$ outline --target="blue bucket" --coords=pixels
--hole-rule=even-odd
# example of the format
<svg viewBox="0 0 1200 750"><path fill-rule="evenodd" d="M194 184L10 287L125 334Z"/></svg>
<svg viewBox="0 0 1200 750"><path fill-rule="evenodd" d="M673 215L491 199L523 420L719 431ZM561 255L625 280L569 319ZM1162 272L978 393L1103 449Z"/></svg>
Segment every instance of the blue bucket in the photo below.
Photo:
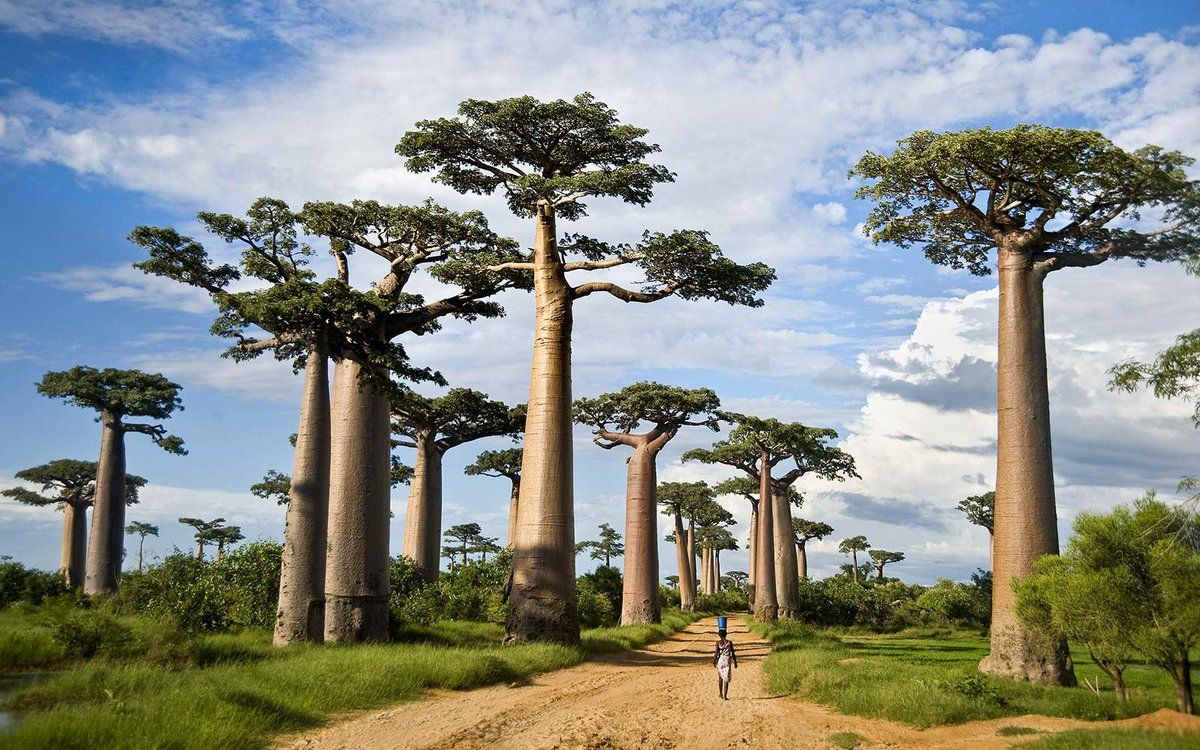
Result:
<svg viewBox="0 0 1200 750"><path fill-rule="evenodd" d="M717 618L718 630L727 630L727 617L720 616Z"/></svg>

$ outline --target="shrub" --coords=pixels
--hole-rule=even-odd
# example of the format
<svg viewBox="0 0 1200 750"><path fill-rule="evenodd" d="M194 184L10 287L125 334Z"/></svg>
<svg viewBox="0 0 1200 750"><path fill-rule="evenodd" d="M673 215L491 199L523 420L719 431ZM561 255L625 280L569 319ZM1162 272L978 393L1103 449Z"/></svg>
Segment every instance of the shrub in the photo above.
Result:
<svg viewBox="0 0 1200 750"><path fill-rule="evenodd" d="M88 659L102 652L115 654L123 651L133 640L132 630L105 613L95 610L75 610L61 617L53 626L52 638L53 642L63 648L68 656L80 659Z"/></svg>
<svg viewBox="0 0 1200 750"><path fill-rule="evenodd" d="M28 568L17 562L7 561L0 564L0 608L19 602L35 606L42 604L45 599L71 593L57 573L49 573Z"/></svg>
<svg viewBox="0 0 1200 750"><path fill-rule="evenodd" d="M614 608L612 599L603 591L599 589L594 579L585 576L578 579L577 584L578 608L581 627L591 628L611 626L616 624L619 616L619 610Z"/></svg>

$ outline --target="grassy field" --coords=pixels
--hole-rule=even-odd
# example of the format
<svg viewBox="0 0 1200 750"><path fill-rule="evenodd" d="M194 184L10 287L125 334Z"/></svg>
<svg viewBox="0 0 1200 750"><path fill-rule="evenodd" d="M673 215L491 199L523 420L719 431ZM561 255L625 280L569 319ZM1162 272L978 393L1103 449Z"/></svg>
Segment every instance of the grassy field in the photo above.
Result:
<svg viewBox="0 0 1200 750"><path fill-rule="evenodd" d="M1099 696L1084 688L1052 688L978 674L977 665L987 651L987 639L976 633L946 630L913 631L890 634L841 633L785 622L762 628L774 647L764 666L770 690L825 704L845 713L889 719L921 727L1032 713L1095 720L1107 720L1134 716L1175 705L1173 689L1166 673L1148 665L1132 665L1125 675L1131 697L1128 702L1117 701L1101 671L1083 653L1073 652L1078 678L1100 679L1104 689ZM1055 744L1041 744L1036 747L1067 747ZM1048 737L1035 742L1051 742Z"/></svg>
<svg viewBox="0 0 1200 750"><path fill-rule="evenodd" d="M145 661L123 652L77 662L15 694L10 703L23 717L15 732L0 736L0 749L53 747L62 749L155 747L170 748L260 748L276 735L315 727L347 712L381 707L416 698L429 688L464 689L515 680L576 664L590 655L639 646L663 638L701 616L668 612L663 625L585 630L581 649L550 645L499 646L503 628L492 624L451 622L401 628L399 643L386 645L271 648L269 631L213 635L192 639L187 661ZM33 657L23 660L12 658L21 650L13 645L8 651L10 662L27 668L62 666L67 656L54 642L52 629L15 614L0 619L0 644L18 625ZM129 628L144 627L144 623L130 622Z"/></svg>

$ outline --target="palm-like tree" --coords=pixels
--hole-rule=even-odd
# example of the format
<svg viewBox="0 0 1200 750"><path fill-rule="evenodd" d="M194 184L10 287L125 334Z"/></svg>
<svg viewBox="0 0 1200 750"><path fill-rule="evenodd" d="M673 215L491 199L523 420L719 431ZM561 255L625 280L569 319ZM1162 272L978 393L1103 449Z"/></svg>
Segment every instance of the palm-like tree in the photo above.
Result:
<svg viewBox="0 0 1200 750"><path fill-rule="evenodd" d="M842 540L839 546L839 552L843 554L851 554L853 562L852 565L852 573L854 582L859 584L859 572L857 558L857 551L867 551L871 546L867 541L866 537L862 535L859 535Z"/></svg>
<svg viewBox="0 0 1200 750"><path fill-rule="evenodd" d="M222 526L226 520L222 517L216 518L209 521L205 521L201 519L189 517L179 517L178 522L192 527L196 530L194 535L197 545L197 558L202 560L205 546L207 544L215 541L212 537L212 532Z"/></svg>
<svg viewBox="0 0 1200 750"><path fill-rule="evenodd" d="M135 534L139 536L138 559L138 567L137 571L140 575L143 570L143 554L144 540L146 536L153 536L158 537L159 533L159 527L155 525L143 522L133 521L125 527L125 533L131 535Z"/></svg>

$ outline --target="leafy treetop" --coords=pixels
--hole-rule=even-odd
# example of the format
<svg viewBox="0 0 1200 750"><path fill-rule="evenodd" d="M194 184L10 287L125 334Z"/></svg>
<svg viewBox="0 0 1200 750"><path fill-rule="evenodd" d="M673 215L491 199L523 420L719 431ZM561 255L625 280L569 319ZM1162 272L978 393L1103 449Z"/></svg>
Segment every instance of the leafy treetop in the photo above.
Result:
<svg viewBox="0 0 1200 750"><path fill-rule="evenodd" d="M738 495L750 501L756 511L760 488L758 479L743 475L724 480L713 487L715 495ZM794 484L785 482L779 479L772 479L772 495L776 498L785 498L792 506L799 507L803 504L804 498L803 494L796 490Z"/></svg>
<svg viewBox="0 0 1200 750"><path fill-rule="evenodd" d="M480 475L498 477L504 477L517 482L520 476L522 457L523 452L521 448L509 448L498 450L486 450L481 452L473 463L464 468L464 473L473 476Z"/></svg>
<svg viewBox="0 0 1200 750"><path fill-rule="evenodd" d="M930 262L989 275L988 254L1001 246L1028 256L1042 273L1070 266L1093 266L1115 256L1138 260L1179 260L1200 250L1200 187L1184 173L1193 160L1177 152L1149 145L1131 152L1119 148L1098 132L1023 124L1006 130L979 129L937 133L923 129L900 141L890 156L867 152L849 174L867 181L856 194L875 203L864 224L864 231L875 243L890 242L902 247L921 246ZM1148 231L1132 226L1146 209L1162 218L1162 227Z"/></svg>
<svg viewBox="0 0 1200 750"><path fill-rule="evenodd" d="M797 422L787 423L771 418L761 418L733 413L722 413L722 418L736 424L726 440L719 441L708 449L693 449L684 453L682 461L696 460L705 463L720 463L738 468L757 481L760 459L765 455L769 468L787 460L794 462L794 467L777 479L779 483L791 484L804 475L813 474L826 479L843 481L850 477L858 477L852 456L828 443L837 438L837 432L830 428L809 427Z"/></svg>
<svg viewBox="0 0 1200 750"><path fill-rule="evenodd" d="M573 219L586 215L585 198L608 196L641 206L650 201L655 184L673 181L674 175L663 166L644 163L643 159L661 149L643 140L648 130L618 122L616 111L586 92L567 100L543 102L528 96L492 101L469 99L459 104L458 117L421 121L399 141L395 152L406 159L406 167L417 172L436 171L434 179L462 193L490 194L503 187L510 209L518 216L533 216L539 203L549 205L566 218Z"/></svg>
<svg viewBox="0 0 1200 750"><path fill-rule="evenodd" d="M715 497L712 487L701 481L695 482L663 482L658 485L656 494L659 504L663 506L667 513L688 517L692 516L696 509L709 502L713 502Z"/></svg>
<svg viewBox="0 0 1200 750"><path fill-rule="evenodd" d="M0 493L21 503L42 506L62 503L82 507L90 506L94 500L95 482L98 464L94 462L69 459L57 459L44 464L15 472L15 478L41 485L41 492L54 494L43 494L21 487L9 488ZM140 476L127 473L125 477L125 503L129 505L137 503L139 490L146 485L147 480Z"/></svg>
<svg viewBox="0 0 1200 750"><path fill-rule="evenodd" d="M580 541L576 545L576 554L589 549L591 550L590 557L595 560L604 560L607 566L612 558L622 556L625 551L624 546L621 542L621 534L606 522L599 525L599 540Z"/></svg>
<svg viewBox="0 0 1200 750"><path fill-rule="evenodd" d="M841 541L839 545L839 552L843 554L859 551L863 551L869 549L871 545L867 541L866 537L862 535L858 535L853 537L847 538Z"/></svg>
<svg viewBox="0 0 1200 750"><path fill-rule="evenodd" d="M125 534L138 535L144 539L147 536L153 536L157 537L159 534L159 526L145 522L135 521L128 524L125 528Z"/></svg>
<svg viewBox="0 0 1200 750"><path fill-rule="evenodd" d="M803 545L808 541L812 539L821 539L829 535L835 530L828 523L807 520L799 517L793 517L792 522L797 545Z"/></svg>
<svg viewBox="0 0 1200 750"><path fill-rule="evenodd" d="M957 507L967 518L970 523L987 529L989 533L994 533L994 515L995 491L989 491L980 495L968 497L958 503Z"/></svg>
<svg viewBox="0 0 1200 750"><path fill-rule="evenodd" d="M444 452L455 446L487 436L506 435L516 438L524 428L525 405L510 407L503 403L489 399L487 394L467 388L453 388L441 397L425 397L409 389L402 389L391 402L394 432L404 437L395 441L397 445L416 448L418 439L431 440L438 449Z"/></svg>
<svg viewBox="0 0 1200 750"><path fill-rule="evenodd" d="M575 421L596 428L594 442L607 450L620 445L635 446L642 440L652 444L659 440L664 443L672 438L681 427L689 425L707 427L715 431L720 427L716 412L720 404L715 392L707 388L689 389L664 385L653 382L640 382L623 388L620 392L603 394L595 399L580 398L574 403ZM631 434L644 422L652 426L644 435Z"/></svg>
<svg viewBox="0 0 1200 750"><path fill-rule="evenodd" d="M160 374L110 368L102 370L86 366L77 366L69 370L47 372L37 386L38 392L50 398L61 398L82 407L100 412L97 421L105 420L105 426L117 430L147 434L160 447L169 452L181 455L186 454L181 438L167 434L163 425L123 422L125 416L165 419L183 408L179 393L182 387Z"/></svg>
<svg viewBox="0 0 1200 750"><path fill-rule="evenodd" d="M879 549L871 549L868 554L877 565L884 565L895 562L901 561L905 559L905 553L901 552L896 552Z"/></svg>

